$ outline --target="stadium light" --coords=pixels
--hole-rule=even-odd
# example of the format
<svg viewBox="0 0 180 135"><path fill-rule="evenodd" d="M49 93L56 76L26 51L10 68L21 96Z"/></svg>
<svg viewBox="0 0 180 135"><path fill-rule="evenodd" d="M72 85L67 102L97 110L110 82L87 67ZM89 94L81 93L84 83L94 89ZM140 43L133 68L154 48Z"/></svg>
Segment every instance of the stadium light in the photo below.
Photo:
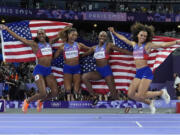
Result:
<svg viewBox="0 0 180 135"><path fill-rule="evenodd" d="M1 18L1 23L5 23L6 22L4 18L2 20Z"/></svg>
<svg viewBox="0 0 180 135"><path fill-rule="evenodd" d="M95 27L97 27L97 24L92 25Z"/></svg>

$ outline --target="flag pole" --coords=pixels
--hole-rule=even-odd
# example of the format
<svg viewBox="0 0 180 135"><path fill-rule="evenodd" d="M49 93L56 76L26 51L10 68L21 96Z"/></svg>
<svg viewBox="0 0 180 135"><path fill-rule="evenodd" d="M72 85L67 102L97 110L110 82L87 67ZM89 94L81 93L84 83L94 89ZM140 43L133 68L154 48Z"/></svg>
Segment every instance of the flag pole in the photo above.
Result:
<svg viewBox="0 0 180 135"><path fill-rule="evenodd" d="M5 62L4 47L4 42L2 32L2 30L0 30L1 39L1 43L2 51L3 61Z"/></svg>
<svg viewBox="0 0 180 135"><path fill-rule="evenodd" d="M111 31L110 33L111 37L114 45L115 45L115 40L113 35Z"/></svg>

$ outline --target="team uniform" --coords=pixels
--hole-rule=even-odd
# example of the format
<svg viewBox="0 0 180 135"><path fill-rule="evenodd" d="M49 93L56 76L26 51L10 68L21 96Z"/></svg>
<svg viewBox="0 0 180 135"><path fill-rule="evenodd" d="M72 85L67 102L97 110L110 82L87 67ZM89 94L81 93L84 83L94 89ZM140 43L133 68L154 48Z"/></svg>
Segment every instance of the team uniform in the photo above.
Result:
<svg viewBox="0 0 180 135"><path fill-rule="evenodd" d="M38 43L38 48L39 48L36 54L37 59L38 58L48 56L52 56L52 48L50 44L48 43L45 44L45 45L41 43ZM45 67L39 64L38 63L34 69L33 74L35 76L38 74L43 75L41 76L45 77L51 74L51 67Z"/></svg>
<svg viewBox="0 0 180 135"><path fill-rule="evenodd" d="M145 44L145 43L141 45L143 46L139 46L136 44L133 49L133 54L134 60L148 60L148 55L145 49ZM139 78L140 79L144 78L148 79L153 80L153 75L152 71L149 66L147 66L137 69L136 70L136 74L135 78Z"/></svg>
<svg viewBox="0 0 180 135"><path fill-rule="evenodd" d="M76 42L74 42L73 45L70 45L67 43L64 44L64 59L66 59L79 58L79 50L78 43ZM64 64L63 71L65 74L79 74L81 73L80 66L79 64L72 66L73 65Z"/></svg>
<svg viewBox="0 0 180 135"><path fill-rule="evenodd" d="M38 58L46 56L52 56L52 48L50 44L48 43L44 44L40 43L38 43L38 48L39 48L36 54L37 59ZM51 67L45 67L39 64L37 64L33 72L33 75L36 76L38 74L43 75L41 76L45 77L51 74Z"/></svg>
<svg viewBox="0 0 180 135"><path fill-rule="evenodd" d="M109 57L109 54L106 53L106 47L107 43L103 43L105 44L101 47L100 48L97 44L94 54L94 58L97 60L103 59L107 59L108 61ZM105 65L104 67L100 67L96 66L96 71L100 74L102 78L104 78L110 75L113 75L112 72L110 65Z"/></svg>

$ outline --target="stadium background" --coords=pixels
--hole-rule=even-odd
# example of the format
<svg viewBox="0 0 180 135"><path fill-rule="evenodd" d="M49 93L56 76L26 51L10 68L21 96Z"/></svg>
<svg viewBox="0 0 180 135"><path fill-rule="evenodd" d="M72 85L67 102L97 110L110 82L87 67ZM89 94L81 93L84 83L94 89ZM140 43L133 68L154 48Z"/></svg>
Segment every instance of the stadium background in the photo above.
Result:
<svg viewBox="0 0 180 135"><path fill-rule="evenodd" d="M102 30L107 30L107 27L112 26L118 31L126 32L130 32L130 27L134 22L139 21L146 24L154 26L156 31L156 35L163 36L173 37L178 38L180 37L179 20L180 22L179 11L180 1L178 0L117 0L88 0L84 1L76 0L75 1L69 0L15 0L14 1L8 0L3 0L0 4L0 15L1 23L8 23L17 21L28 20L46 20L63 21L73 23L73 26L78 29L79 35L79 39L77 40L84 42L90 46L97 43L97 34ZM153 80L152 89L159 89L163 86L166 86L171 95L172 99L176 99L175 90L172 86L174 80L173 73L179 73L180 65L178 61L179 59L179 53L178 48L174 53L170 55L164 63L159 66L155 73L155 79ZM22 67L28 67L30 72L33 66L25 64L14 63L14 65L10 64L10 68L9 71L15 67L20 65L22 69ZM1 93L5 89L4 85L5 79L1 77ZM29 81L28 78L24 76L24 80L28 80L27 82L20 82L18 88L23 83L32 82L33 80ZM1 68L6 66L1 60ZM4 74L4 69L5 68L1 69L1 74ZM118 18L114 18L113 15L116 15L119 14Z"/></svg>

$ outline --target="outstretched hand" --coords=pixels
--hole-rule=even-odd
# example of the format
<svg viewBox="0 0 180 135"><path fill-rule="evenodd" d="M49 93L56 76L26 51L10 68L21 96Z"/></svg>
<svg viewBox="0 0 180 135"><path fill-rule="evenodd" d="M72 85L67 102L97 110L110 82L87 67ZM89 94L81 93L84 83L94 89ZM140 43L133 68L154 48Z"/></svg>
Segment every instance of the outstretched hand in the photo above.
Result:
<svg viewBox="0 0 180 135"><path fill-rule="evenodd" d="M113 33L115 32L114 27L108 27L108 30Z"/></svg>
<svg viewBox="0 0 180 135"><path fill-rule="evenodd" d="M3 24L0 24L0 30L6 30L8 27Z"/></svg>

